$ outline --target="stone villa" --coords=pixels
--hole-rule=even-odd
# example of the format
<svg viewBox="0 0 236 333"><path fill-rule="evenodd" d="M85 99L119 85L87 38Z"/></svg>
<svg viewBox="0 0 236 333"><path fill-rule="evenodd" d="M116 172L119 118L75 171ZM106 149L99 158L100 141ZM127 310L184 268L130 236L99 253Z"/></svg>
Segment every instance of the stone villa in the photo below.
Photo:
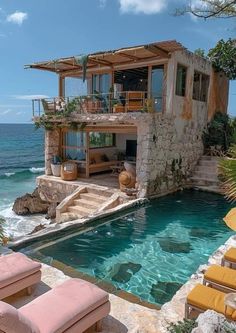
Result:
<svg viewBox="0 0 236 333"><path fill-rule="evenodd" d="M57 185L63 182L52 176L51 161L56 154L66 160L74 160L78 166L78 183L85 178L92 184L98 175L105 175L104 184L108 186L111 175L120 160L127 160L136 165L136 187L139 198L169 193L185 186L203 152L202 133L208 121L216 111L227 112L229 80L221 73L216 73L208 60L192 53L179 43L173 40L95 53L84 56L76 56L32 64L25 67L53 72L58 75L59 85L58 97L33 101L34 121L44 123L46 129L45 140L45 176L38 177L39 186L48 186L48 190L54 191L54 200L59 202L76 189L76 183L64 182L59 191Z"/></svg>

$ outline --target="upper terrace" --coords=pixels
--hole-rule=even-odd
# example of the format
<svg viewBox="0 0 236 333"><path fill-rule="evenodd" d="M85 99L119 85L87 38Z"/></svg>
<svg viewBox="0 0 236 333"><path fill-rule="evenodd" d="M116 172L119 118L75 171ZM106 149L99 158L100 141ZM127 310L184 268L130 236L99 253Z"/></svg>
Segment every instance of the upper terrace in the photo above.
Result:
<svg viewBox="0 0 236 333"><path fill-rule="evenodd" d="M91 54L70 57L27 65L26 68L31 68L53 72L58 74L59 82L59 87L58 96L50 99L40 100L33 100L33 117L41 115L44 110L46 114L59 114L66 109L67 111L73 109L77 114L105 113L123 113L136 111L141 112L150 111L163 112L165 108L165 98L167 94L166 88L167 72L167 64L173 52L186 49L181 44L175 41L167 41L109 51L99 52Z"/></svg>

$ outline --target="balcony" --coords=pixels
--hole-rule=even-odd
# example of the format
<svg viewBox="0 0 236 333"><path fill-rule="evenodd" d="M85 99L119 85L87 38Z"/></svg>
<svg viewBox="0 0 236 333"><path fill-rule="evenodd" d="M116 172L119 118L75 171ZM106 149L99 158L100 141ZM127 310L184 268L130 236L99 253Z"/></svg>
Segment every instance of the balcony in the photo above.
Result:
<svg viewBox="0 0 236 333"><path fill-rule="evenodd" d="M61 97L57 97L46 99L36 99L32 100L33 117L34 119L44 114L47 116L65 116L81 114L107 114L116 113L139 112L162 112L162 96L155 95L155 97L149 97L147 91L124 91L116 94L112 93L98 93L82 96L75 96L63 98Z"/></svg>

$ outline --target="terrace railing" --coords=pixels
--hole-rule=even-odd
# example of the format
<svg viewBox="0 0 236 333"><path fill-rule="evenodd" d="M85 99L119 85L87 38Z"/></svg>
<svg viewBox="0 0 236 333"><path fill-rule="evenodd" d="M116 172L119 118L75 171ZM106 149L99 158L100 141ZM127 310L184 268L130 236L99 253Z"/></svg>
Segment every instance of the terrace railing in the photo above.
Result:
<svg viewBox="0 0 236 333"><path fill-rule="evenodd" d="M80 114L95 114L114 113L137 112L143 112L162 111L162 96L156 96L148 99L148 93L144 91L124 91L126 92L112 93L99 93L82 96L74 96L63 98L59 97L44 99L36 99L32 100L33 117L37 117L43 114L49 115L55 115L75 113Z"/></svg>

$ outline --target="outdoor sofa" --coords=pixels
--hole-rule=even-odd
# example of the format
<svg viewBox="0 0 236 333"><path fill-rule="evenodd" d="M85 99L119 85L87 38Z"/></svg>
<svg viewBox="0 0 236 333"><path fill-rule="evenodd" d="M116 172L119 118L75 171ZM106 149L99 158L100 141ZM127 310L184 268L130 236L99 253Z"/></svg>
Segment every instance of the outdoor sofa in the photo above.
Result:
<svg viewBox="0 0 236 333"><path fill-rule="evenodd" d="M90 327L96 324L96 331L100 331L101 327L101 319L107 316L110 311L110 303L107 293L91 283L78 279L69 279L62 284L54 288L18 309L4 302L0 302L0 333L82 333Z"/></svg>

